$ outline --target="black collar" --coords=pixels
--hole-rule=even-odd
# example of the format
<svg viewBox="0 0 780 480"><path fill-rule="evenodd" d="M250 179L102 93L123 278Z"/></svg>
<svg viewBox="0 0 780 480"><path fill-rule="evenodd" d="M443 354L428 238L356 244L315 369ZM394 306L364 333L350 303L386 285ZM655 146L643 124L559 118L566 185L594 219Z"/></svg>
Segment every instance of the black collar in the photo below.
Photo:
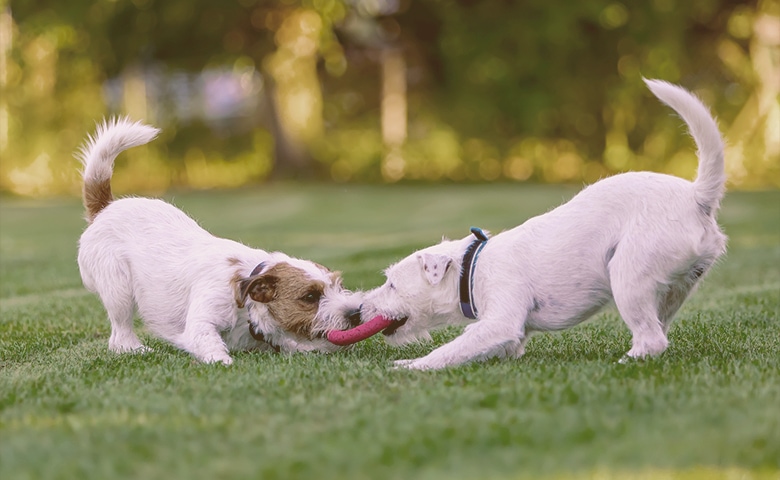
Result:
<svg viewBox="0 0 780 480"><path fill-rule="evenodd" d="M266 264L266 262L261 262L254 268L250 274L250 277L252 277L259 274L265 268Z"/></svg>
<svg viewBox="0 0 780 480"><path fill-rule="evenodd" d="M480 228L475 227L471 227L470 231L474 235L475 239L467 248L462 261L459 285L459 295L461 312L468 318L473 319L477 319L477 310L473 300L473 279L475 266L480 252L487 242L488 238Z"/></svg>
<svg viewBox="0 0 780 480"><path fill-rule="evenodd" d="M274 344L264 337L263 332L256 330L251 320L248 320L249 330L250 335L256 340L262 343L268 344L275 352L280 353L280 347Z"/></svg>

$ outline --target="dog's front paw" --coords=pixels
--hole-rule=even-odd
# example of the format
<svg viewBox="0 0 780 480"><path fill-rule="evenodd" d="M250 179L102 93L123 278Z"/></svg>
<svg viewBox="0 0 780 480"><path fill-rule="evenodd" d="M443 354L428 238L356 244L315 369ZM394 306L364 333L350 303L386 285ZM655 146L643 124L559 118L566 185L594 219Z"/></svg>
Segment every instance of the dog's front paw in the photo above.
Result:
<svg viewBox="0 0 780 480"><path fill-rule="evenodd" d="M437 365L432 363L423 358L418 359L404 360L399 360L394 362L394 369L422 370L420 371L428 370L434 370L439 369L444 367L444 365Z"/></svg>
<svg viewBox="0 0 780 480"><path fill-rule="evenodd" d="M233 364L233 359L228 355L215 355L202 359L204 363L212 364L217 363L221 363L226 366Z"/></svg>
<svg viewBox="0 0 780 480"><path fill-rule="evenodd" d="M403 368L412 363L416 360L414 359L403 359L401 360L397 360L393 362L393 364L394 368L398 369L399 368Z"/></svg>
<svg viewBox="0 0 780 480"><path fill-rule="evenodd" d="M628 353L622 356L618 361L619 364L641 364L641 362L652 357L647 356L635 356Z"/></svg>

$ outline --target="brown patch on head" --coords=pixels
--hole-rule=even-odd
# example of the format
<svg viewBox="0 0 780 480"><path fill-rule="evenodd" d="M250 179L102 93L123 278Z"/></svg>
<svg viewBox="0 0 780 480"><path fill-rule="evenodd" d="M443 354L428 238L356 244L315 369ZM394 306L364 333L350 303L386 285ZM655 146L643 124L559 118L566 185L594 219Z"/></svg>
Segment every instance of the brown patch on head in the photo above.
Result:
<svg viewBox="0 0 780 480"><path fill-rule="evenodd" d="M328 268L327 267L315 262L312 262L313 264L321 270L326 273L330 273L332 271Z"/></svg>
<svg viewBox="0 0 780 480"><path fill-rule="evenodd" d="M336 271L334 272L330 272L328 276L331 281L332 284L340 288L342 287L342 280L341 273L340 271Z"/></svg>
<svg viewBox="0 0 780 480"><path fill-rule="evenodd" d="M264 303L272 315L284 330L312 339L312 326L319 307L319 301L325 289L325 284L321 281L313 280L302 270L292 266L287 263L281 262L268 269L261 274L240 280L236 285L237 302L239 307L243 307L247 296L257 302Z"/></svg>
<svg viewBox="0 0 780 480"><path fill-rule="evenodd" d="M110 178L102 181L86 181L83 188L83 200L86 210L86 218L89 223L92 223L98 213L114 200L111 189Z"/></svg>
<svg viewBox="0 0 780 480"><path fill-rule="evenodd" d="M340 287L342 284L342 277L341 279L342 272L338 271L332 271L328 268L322 265L315 262L311 262L316 266L328 276L333 284Z"/></svg>

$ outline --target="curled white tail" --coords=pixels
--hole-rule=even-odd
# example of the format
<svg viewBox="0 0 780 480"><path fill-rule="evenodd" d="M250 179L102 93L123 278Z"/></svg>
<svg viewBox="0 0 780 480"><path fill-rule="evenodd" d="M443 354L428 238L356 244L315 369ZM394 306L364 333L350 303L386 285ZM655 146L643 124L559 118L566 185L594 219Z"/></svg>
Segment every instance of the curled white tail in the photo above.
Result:
<svg viewBox="0 0 780 480"><path fill-rule="evenodd" d="M95 134L89 137L77 156L83 164L83 198L86 210L86 217L89 222L93 221L96 215L113 200L110 183L114 161L118 154L129 148L145 144L154 139L159 134L159 129L137 122L133 122L124 116L105 121L97 126Z"/></svg>
<svg viewBox="0 0 780 480"><path fill-rule="evenodd" d="M705 105L695 95L680 87L663 81L644 79L645 82L654 95L677 112L685 122L697 146L699 162L697 176L694 182L694 190L697 202L703 208L706 213L716 213L725 191L724 143L716 122Z"/></svg>

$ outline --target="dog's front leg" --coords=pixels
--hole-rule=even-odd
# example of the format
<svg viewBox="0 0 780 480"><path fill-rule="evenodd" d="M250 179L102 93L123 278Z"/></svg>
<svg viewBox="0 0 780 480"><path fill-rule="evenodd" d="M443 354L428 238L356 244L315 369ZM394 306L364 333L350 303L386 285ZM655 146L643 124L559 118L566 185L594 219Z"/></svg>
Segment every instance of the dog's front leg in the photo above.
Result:
<svg viewBox="0 0 780 480"><path fill-rule="evenodd" d="M181 348L187 351L204 363L214 363L219 362L229 366L233 361L229 354L229 351L219 331L216 322L225 317L226 312L221 312L214 303L203 300L194 302L189 307L184 331L174 343Z"/></svg>
<svg viewBox="0 0 780 480"><path fill-rule="evenodd" d="M226 365L231 365L233 361L228 352L228 349L219 333L218 329L214 325L207 321L197 321L191 324L188 317L188 324L183 333L176 343L181 348L187 351L193 355L199 360L205 363L213 363L220 362Z"/></svg>
<svg viewBox="0 0 780 480"><path fill-rule="evenodd" d="M519 358L524 352L525 336L515 321L484 319L468 326L464 333L451 342L436 349L424 357L411 360L400 360L394 363L397 368L403 368L421 370L433 370L474 361L485 360L491 358Z"/></svg>

